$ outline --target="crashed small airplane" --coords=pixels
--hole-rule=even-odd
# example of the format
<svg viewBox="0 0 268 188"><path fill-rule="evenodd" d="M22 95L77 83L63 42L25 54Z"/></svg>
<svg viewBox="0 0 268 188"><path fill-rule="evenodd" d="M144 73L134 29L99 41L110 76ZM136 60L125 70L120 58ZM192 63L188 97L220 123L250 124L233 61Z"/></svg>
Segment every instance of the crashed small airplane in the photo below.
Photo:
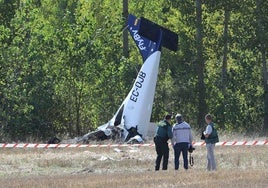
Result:
<svg viewBox="0 0 268 188"><path fill-rule="evenodd" d="M144 62L138 74L131 90L111 120L105 124L98 127L96 131L87 134L81 137L77 138L77 143L87 143L91 140L102 140L110 138L117 139L123 142L129 142L134 140L139 143L143 142L144 137L147 133L150 121L156 85L162 46L167 48L173 51L177 51L178 45L178 35L175 33L152 22L142 17L139 19L130 14L128 18L128 23L127 27L129 32L137 46Z"/></svg>

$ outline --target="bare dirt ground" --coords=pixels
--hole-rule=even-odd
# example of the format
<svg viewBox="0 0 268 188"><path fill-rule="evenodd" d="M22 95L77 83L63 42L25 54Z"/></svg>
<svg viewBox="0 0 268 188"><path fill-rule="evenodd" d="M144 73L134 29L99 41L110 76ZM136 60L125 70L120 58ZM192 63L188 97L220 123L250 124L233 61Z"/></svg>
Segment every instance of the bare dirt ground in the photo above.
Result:
<svg viewBox="0 0 268 188"><path fill-rule="evenodd" d="M217 146L215 152L218 169L216 172L206 172L206 148L203 146L196 148L192 155L194 158L194 166L187 171L181 168L175 172L173 159L174 160L172 147L170 149L169 170L154 172L155 152L154 147L133 147L111 148L68 148L46 149L21 149L17 148L11 149L5 148L0 149L0 187L14 187L18 188L39 187L43 188L62 187L67 188L72 187L110 187L108 188L118 187L187 187L268 187L268 146Z"/></svg>

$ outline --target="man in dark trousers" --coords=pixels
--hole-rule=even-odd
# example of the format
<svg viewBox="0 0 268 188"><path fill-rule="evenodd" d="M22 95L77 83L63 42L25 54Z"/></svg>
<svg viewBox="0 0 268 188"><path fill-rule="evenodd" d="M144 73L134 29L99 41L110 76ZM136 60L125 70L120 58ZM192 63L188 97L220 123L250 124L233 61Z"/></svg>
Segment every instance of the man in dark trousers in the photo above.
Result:
<svg viewBox="0 0 268 188"><path fill-rule="evenodd" d="M163 156L163 159L162 170L167 170L168 166L169 152L168 140L171 139L172 139L172 127L170 123L172 117L173 116L169 114L165 116L164 120L160 121L157 126L158 126L157 129L156 134L154 138L155 147L157 155L155 167L155 170L158 171L160 167L160 164Z"/></svg>
<svg viewBox="0 0 268 188"><path fill-rule="evenodd" d="M179 162L180 154L182 153L184 164L184 169L187 170L188 168L188 150L191 145L192 145L193 139L193 138L190 125L187 122L183 121L183 118L181 114L178 114L175 116L176 122L172 129L173 134L173 138L172 142L174 150L174 154L175 170L178 170L179 168Z"/></svg>

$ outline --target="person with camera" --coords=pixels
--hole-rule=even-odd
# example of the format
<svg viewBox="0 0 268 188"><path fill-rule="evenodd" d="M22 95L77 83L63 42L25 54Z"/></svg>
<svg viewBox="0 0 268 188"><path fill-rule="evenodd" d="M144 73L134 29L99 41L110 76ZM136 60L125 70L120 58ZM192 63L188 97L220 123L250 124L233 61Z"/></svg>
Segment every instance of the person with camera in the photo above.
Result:
<svg viewBox="0 0 268 188"><path fill-rule="evenodd" d="M188 170L188 149L192 148L191 149L191 153L192 152L194 148L192 146L193 138L192 134L191 127L187 122L183 121L183 118L181 114L178 114L175 116L176 122L172 129L173 137L172 142L174 150L174 156L175 170L178 170L179 168L179 162L180 154L182 153L184 165L184 169Z"/></svg>
<svg viewBox="0 0 268 188"><path fill-rule="evenodd" d="M164 120L160 121L157 125L158 126L156 132L156 134L154 138L155 147L157 155L156 161L155 164L155 170L158 171L160 167L160 164L163 157L162 170L167 170L168 166L169 152L168 140L171 139L172 139L172 130L171 121L172 115L169 114L165 116Z"/></svg>
<svg viewBox="0 0 268 188"><path fill-rule="evenodd" d="M208 114L205 116L205 120L207 124L206 130L203 132L203 136L200 138L205 140L207 151L207 162L208 160L207 166L207 170L210 171L216 170L216 164L214 154L215 143L219 142L219 138L217 132L217 131L214 126L214 123L213 123L211 114Z"/></svg>

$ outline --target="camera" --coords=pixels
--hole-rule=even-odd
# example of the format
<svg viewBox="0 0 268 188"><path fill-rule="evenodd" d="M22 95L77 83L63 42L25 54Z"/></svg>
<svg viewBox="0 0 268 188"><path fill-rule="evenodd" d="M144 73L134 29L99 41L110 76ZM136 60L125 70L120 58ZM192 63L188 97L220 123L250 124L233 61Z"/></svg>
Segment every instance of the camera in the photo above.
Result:
<svg viewBox="0 0 268 188"><path fill-rule="evenodd" d="M188 150L189 153L192 153L195 149L191 144Z"/></svg>
<svg viewBox="0 0 268 188"><path fill-rule="evenodd" d="M205 136L202 130L201 135L201 140L205 140Z"/></svg>

